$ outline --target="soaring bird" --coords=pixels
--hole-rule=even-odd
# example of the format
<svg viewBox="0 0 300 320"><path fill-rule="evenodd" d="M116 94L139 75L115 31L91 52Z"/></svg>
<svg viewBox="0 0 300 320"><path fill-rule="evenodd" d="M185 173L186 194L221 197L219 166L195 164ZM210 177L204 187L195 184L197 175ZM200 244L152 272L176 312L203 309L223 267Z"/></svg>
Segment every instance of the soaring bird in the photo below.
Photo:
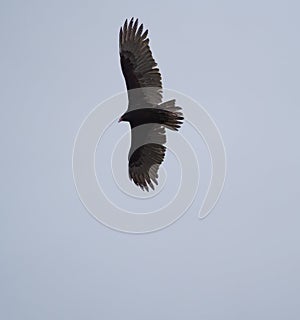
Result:
<svg viewBox="0 0 300 320"><path fill-rule="evenodd" d="M165 157L166 149L164 145L166 142L166 128L177 131L180 127L184 119L181 108L175 105L175 99L170 101L162 102L162 85L160 73L149 46L148 30L143 31L143 24L139 24L138 19L132 18L128 24L127 18L124 24L120 29L119 38L119 48L121 68L125 79L128 96L128 107L126 112L120 117L119 121L126 121L130 123L131 129L131 145L128 158L129 164L129 178L138 186L143 190L149 191L149 187L154 190L154 184L158 185L158 170Z"/></svg>

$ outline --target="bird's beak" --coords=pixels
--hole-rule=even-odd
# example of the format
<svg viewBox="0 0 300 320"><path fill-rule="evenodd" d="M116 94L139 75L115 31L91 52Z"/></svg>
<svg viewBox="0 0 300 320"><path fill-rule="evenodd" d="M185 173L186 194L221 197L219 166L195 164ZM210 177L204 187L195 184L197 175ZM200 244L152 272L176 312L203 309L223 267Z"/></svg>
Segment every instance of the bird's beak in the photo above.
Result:
<svg viewBox="0 0 300 320"><path fill-rule="evenodd" d="M121 122L123 120L121 116L118 121L119 122Z"/></svg>

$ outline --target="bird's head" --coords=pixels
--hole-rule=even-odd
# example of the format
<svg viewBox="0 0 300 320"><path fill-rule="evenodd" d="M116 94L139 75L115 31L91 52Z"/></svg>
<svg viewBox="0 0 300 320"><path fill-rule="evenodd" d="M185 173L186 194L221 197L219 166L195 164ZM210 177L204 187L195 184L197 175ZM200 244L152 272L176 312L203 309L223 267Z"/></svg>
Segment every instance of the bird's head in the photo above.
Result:
<svg viewBox="0 0 300 320"><path fill-rule="evenodd" d="M129 121L129 120L126 113L124 114L119 118L118 122Z"/></svg>

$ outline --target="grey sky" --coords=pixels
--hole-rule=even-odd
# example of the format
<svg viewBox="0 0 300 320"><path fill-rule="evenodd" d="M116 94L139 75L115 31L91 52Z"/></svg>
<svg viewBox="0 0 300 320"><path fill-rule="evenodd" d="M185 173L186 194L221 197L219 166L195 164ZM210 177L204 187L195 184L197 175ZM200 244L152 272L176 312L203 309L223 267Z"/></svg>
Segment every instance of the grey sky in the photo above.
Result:
<svg viewBox="0 0 300 320"><path fill-rule="evenodd" d="M0 12L1 163L0 284L0 319L7 319L204 319L208 320L231 319L299 319L299 255L299 159L299 71L299 4L295 1L251 1L159 2L75 1L1 1ZM118 31L125 18L138 17L150 31L150 44L163 76L163 84L168 88L178 90L200 102L215 120L223 136L228 158L227 180L221 198L213 212L203 221L198 221L196 207L205 191L207 158L205 147L188 127L183 128L195 146L204 172L199 197L186 215L170 227L159 232L143 235L129 235L110 230L91 217L80 202L73 182L71 160L74 138L83 119L94 105L125 89L118 58ZM106 138L102 147L109 146L129 128L121 123ZM176 161L170 154L166 169L176 168ZM112 188L108 176L102 175L108 182L108 189Z"/></svg>

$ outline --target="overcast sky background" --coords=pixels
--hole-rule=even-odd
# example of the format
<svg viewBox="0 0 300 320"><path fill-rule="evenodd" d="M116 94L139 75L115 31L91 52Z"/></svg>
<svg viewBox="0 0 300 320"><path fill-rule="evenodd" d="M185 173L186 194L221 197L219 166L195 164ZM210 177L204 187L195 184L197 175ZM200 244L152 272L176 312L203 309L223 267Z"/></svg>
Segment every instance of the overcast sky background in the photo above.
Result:
<svg viewBox="0 0 300 320"><path fill-rule="evenodd" d="M161 3L152 1L12 1L0 1L0 71L1 135L0 310L1 319L192 319L218 320L229 319L299 319L300 262L299 237L300 156L299 147L299 121L300 117L299 78L300 69L299 14L300 7L297 1L186 1ZM227 152L228 164L227 178L223 193L213 212L204 220L198 220L196 206L192 206L186 215L174 224L161 231L143 235L130 235L111 230L91 217L80 202L73 181L71 161L74 138L81 123L89 111L102 101L125 89L120 70L118 52L118 31L125 18L138 17L150 30L151 47L159 64L165 86L187 94L204 106L216 122L222 133ZM122 134L128 130L127 125L114 126ZM196 136L190 143L199 143Z"/></svg>

